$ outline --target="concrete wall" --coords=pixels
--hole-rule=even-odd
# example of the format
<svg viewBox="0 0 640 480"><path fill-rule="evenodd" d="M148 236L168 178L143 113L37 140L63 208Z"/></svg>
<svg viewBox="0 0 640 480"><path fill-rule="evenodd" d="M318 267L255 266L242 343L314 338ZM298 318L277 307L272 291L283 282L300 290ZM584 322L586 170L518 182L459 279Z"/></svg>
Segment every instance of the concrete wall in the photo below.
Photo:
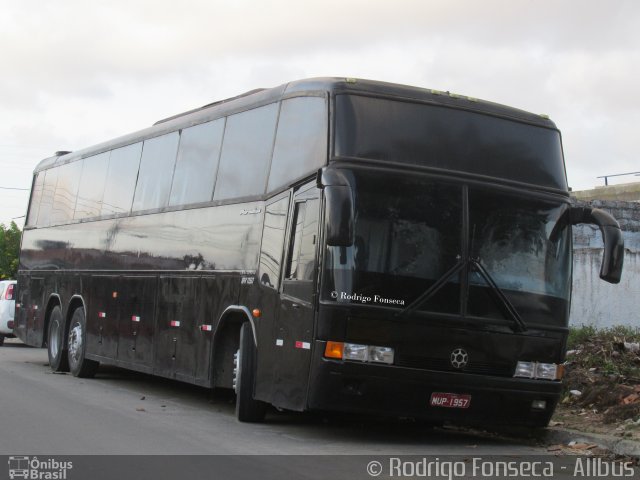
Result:
<svg viewBox="0 0 640 480"><path fill-rule="evenodd" d="M596 200L621 200L629 202L632 201L640 201L640 182L636 182L634 183L621 184L604 186L599 186L592 189L572 192L572 196L579 200L585 201Z"/></svg>
<svg viewBox="0 0 640 480"><path fill-rule="evenodd" d="M602 254L602 237L597 227L589 225L580 225L573 227L574 239L574 263L572 305L570 320L570 325L592 325L599 328L624 325L640 328L640 203L636 202L596 200L585 202L578 202L608 211L618 220L624 233L625 243L625 255L622 279L619 284L613 285L600 280L599 276Z"/></svg>

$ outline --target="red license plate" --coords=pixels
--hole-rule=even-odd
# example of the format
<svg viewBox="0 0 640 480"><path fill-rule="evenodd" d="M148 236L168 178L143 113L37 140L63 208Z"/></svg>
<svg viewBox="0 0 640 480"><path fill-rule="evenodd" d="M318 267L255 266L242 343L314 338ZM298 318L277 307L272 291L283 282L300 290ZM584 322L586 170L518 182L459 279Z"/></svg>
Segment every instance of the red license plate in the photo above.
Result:
<svg viewBox="0 0 640 480"><path fill-rule="evenodd" d="M471 401L471 395L448 393L431 393L430 405L434 407L459 408L469 408Z"/></svg>

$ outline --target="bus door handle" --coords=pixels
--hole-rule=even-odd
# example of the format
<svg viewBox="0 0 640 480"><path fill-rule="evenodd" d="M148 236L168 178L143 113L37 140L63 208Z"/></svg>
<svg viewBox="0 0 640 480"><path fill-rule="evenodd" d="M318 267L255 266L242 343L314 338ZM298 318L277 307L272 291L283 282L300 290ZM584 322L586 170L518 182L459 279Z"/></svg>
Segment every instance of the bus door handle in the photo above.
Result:
<svg viewBox="0 0 640 480"><path fill-rule="evenodd" d="M293 303L291 304L292 308L297 309L299 309L301 305L296 303Z"/></svg>

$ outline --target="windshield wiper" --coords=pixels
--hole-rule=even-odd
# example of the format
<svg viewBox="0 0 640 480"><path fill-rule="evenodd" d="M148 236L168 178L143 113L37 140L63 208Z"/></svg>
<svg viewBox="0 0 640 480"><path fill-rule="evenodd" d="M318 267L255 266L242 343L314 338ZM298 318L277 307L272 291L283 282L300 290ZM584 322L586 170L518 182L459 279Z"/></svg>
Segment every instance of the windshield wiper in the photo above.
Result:
<svg viewBox="0 0 640 480"><path fill-rule="evenodd" d="M429 288L404 309L396 314L396 317L400 317L415 310L427 301L441 289L450 279L452 277L464 269L466 265L466 261L459 261L456 265L446 272Z"/></svg>
<svg viewBox="0 0 640 480"><path fill-rule="evenodd" d="M526 325L513 305L509 300L484 267L477 259L469 259L470 263L483 278L502 303L510 317L514 322L516 326L515 330L518 332L524 332L528 330Z"/></svg>
<svg viewBox="0 0 640 480"><path fill-rule="evenodd" d="M528 330L526 325L515 308L481 263L475 259L469 259L468 261L471 265L480 275L485 281L502 304L515 325L514 330L518 332L524 332ZM414 311L436 294L451 278L463 270L466 267L467 261L460 261L440 277L436 282L404 309L396 314L397 319L398 318Z"/></svg>

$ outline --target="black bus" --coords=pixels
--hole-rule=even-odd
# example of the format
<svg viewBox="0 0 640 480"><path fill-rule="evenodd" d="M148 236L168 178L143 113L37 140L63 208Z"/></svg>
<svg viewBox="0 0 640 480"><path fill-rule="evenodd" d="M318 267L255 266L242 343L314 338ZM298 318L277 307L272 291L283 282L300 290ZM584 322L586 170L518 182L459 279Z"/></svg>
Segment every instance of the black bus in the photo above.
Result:
<svg viewBox="0 0 640 480"><path fill-rule="evenodd" d="M94 375L100 362L209 387L236 389L236 412L240 421L261 421L269 404L282 409L356 412L414 417L438 422L546 425L558 401L568 326L572 264L571 224L592 223L600 227L605 245L601 278L616 284L621 277L624 247L618 223L604 211L571 207L559 131L548 117L445 92L364 80L327 78L297 81L271 89L256 90L157 122L150 128L76 152L59 152L36 167L20 255L15 333L28 345L47 347L51 368L85 378Z"/></svg>

